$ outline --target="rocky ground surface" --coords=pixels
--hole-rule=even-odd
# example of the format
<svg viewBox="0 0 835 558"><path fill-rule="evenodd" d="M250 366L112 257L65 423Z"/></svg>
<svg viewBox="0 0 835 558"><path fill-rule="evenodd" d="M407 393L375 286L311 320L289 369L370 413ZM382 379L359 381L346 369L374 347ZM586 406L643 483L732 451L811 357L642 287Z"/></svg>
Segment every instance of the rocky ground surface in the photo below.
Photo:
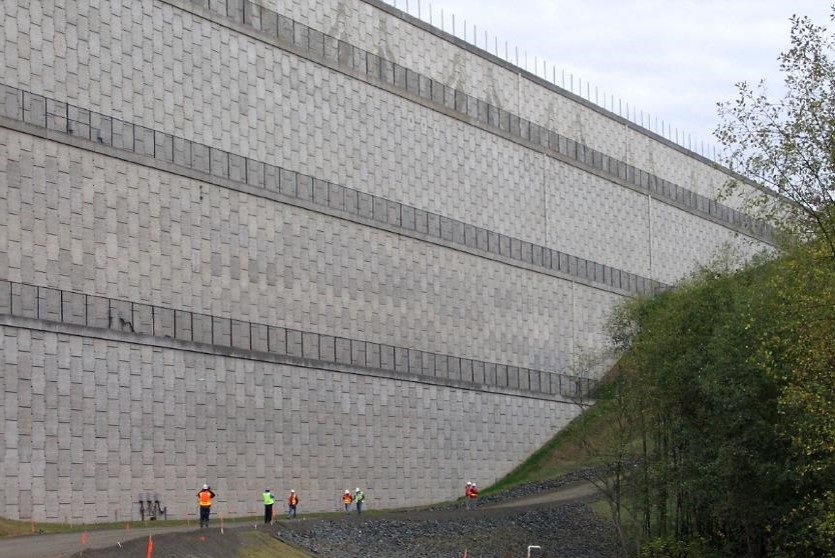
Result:
<svg viewBox="0 0 835 558"><path fill-rule="evenodd" d="M465 509L463 503L450 503L423 510L411 510L361 518L354 516L305 522L283 522L278 527L277 536L286 541L315 555L336 558L384 557L389 558L460 558L466 550L469 558L506 558L525 557L528 544L540 546L542 551L532 551L532 556L555 558L613 558L620 555L616 534L612 525L594 513L588 504L598 498L590 479L601 478L602 471L586 470L548 481L525 484L501 493L479 499L479 508L471 512Z"/></svg>
<svg viewBox="0 0 835 558"><path fill-rule="evenodd" d="M277 536L318 556L346 558L374 557L387 558L460 558L465 551L470 558L525 558L528 544L540 546L543 551L534 551L531 556L555 558L614 558L619 556L614 530L591 511L584 502L574 502L540 505L534 508L518 508L484 509L473 512L461 510L423 514L410 513L357 520L321 520L304 524L280 525Z"/></svg>

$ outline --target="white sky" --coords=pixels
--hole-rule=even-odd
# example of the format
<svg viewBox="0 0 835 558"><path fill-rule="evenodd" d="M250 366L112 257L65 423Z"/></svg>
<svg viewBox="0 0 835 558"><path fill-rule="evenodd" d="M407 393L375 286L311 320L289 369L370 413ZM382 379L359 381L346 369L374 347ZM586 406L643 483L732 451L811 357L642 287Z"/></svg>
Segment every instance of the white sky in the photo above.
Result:
<svg viewBox="0 0 835 558"><path fill-rule="evenodd" d="M622 102L624 116L627 102L639 124L643 110L645 126L652 114L652 129L660 134L662 118L666 128L679 129L680 141L689 134L695 150L703 140L706 154L712 155L713 132L718 122L716 102L735 99L737 82L766 80L770 90L779 93L782 83L776 56L789 48L790 15L809 15L816 24L830 26L831 1L823 0L433 0L420 0L421 19L428 21L430 4L433 24L439 28L443 9L445 31L452 32L452 17L455 13L456 35L463 38L465 20L468 41L472 43L475 24L480 48L485 48L484 30L488 31L487 50L494 52L497 36L500 56L504 58L506 41L511 61L515 63L515 46L519 49L520 66L524 66L524 55L527 51L528 69L533 71L535 56L538 63L538 74L544 78L543 59L547 64L547 76L550 81L556 66L556 85L561 85L565 71L565 88L570 88L570 74L574 75L574 92L580 94L579 79L584 98L589 85L590 100L602 103L605 91L607 109L613 93L615 113ZM418 0L384 0L406 12L418 16Z"/></svg>

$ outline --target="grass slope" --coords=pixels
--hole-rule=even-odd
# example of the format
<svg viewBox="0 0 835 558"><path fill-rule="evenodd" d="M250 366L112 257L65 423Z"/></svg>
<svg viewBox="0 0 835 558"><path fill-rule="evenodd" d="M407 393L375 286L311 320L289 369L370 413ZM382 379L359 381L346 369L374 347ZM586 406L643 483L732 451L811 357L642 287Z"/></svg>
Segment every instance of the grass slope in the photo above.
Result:
<svg viewBox="0 0 835 558"><path fill-rule="evenodd" d="M570 472L600 463L600 450L610 446L612 435L610 411L614 394L614 383L602 383L598 391L596 402L585 410L543 446L501 480L484 490L485 494L495 493L523 483L541 481L555 478Z"/></svg>

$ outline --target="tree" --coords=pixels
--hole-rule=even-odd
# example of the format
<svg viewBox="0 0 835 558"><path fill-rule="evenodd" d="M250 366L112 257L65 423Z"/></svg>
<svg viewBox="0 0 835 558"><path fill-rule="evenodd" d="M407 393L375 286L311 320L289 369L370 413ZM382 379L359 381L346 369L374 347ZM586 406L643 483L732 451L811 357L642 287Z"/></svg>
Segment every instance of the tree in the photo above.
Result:
<svg viewBox="0 0 835 558"><path fill-rule="evenodd" d="M826 243L814 240L785 251L779 259L756 261L740 272L709 269L672 290L626 303L613 318L611 332L616 346L622 353L618 366L620 387L631 422L640 469L628 481L638 487L631 502L624 503L640 521L641 557L726 556L835 557L835 329L835 259L821 256L830 250Z"/></svg>
<svg viewBox="0 0 835 558"><path fill-rule="evenodd" d="M772 545L777 556L835 556L835 427L835 241L835 35L803 16L792 19L791 48L779 56L780 68L785 75L785 95L779 100L770 99L762 81L757 88L740 82L737 100L718 105L723 122L717 129L717 137L727 148L727 165L764 186L750 202L761 210L761 215L779 223L799 243L784 245L784 256L774 264L766 285L772 299L769 330L763 332L755 351L748 355L748 362L777 385L776 403L779 418L774 431L789 447L782 461L795 491L791 507L774 527ZM741 193L741 181L730 182L728 194ZM835 22L835 5L830 19Z"/></svg>
<svg viewBox="0 0 835 558"><path fill-rule="evenodd" d="M738 95L737 100L719 104L719 114L722 120L716 131L717 138L726 148L726 164L732 169L765 187L747 200L749 208L767 220L778 223L796 238L807 239L814 235L824 241L831 257L835 257L835 58L835 35L829 34L827 27L815 25L808 17L792 16L791 48L779 56L780 68L785 75L785 96L772 101L762 80L756 87L745 82L737 83ZM728 194L741 194L743 179L730 182ZM835 22L835 5L831 19Z"/></svg>

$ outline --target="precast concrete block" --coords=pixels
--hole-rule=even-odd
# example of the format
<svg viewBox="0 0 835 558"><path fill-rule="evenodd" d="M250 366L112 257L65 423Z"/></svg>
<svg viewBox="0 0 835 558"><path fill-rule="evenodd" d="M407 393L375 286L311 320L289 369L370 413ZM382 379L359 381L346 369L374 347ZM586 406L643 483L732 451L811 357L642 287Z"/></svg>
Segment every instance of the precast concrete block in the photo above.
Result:
<svg viewBox="0 0 835 558"><path fill-rule="evenodd" d="M229 178L229 153L215 148L209 148L209 164L210 168L209 171L212 175L223 178Z"/></svg>
<svg viewBox="0 0 835 558"><path fill-rule="evenodd" d="M228 154L229 166L229 178L236 182L247 183L246 173L247 167L245 158L239 155L230 153Z"/></svg>
<svg viewBox="0 0 835 558"><path fill-rule="evenodd" d="M13 283L11 287L11 315L29 318L38 318L38 298L37 287L18 283Z"/></svg>
<svg viewBox="0 0 835 558"><path fill-rule="evenodd" d="M0 314L12 315L12 283L8 281L0 279Z"/></svg>
<svg viewBox="0 0 835 558"><path fill-rule="evenodd" d="M245 0L242 2L243 14L243 24L249 26L258 31L263 31L262 10L267 10L258 4Z"/></svg>
<svg viewBox="0 0 835 558"><path fill-rule="evenodd" d="M157 307L153 307L153 335L160 337L176 338L175 323L175 310L169 308Z"/></svg>
<svg viewBox="0 0 835 558"><path fill-rule="evenodd" d="M336 362L336 350L334 337L327 335L319 335L319 354L318 358L327 362Z"/></svg>
<svg viewBox="0 0 835 558"><path fill-rule="evenodd" d="M302 352L301 356L305 358L314 359L320 359L320 335L313 333L303 332L301 336L302 347L301 348Z"/></svg>
<svg viewBox="0 0 835 558"><path fill-rule="evenodd" d="M427 212L427 234L432 237L440 238L442 233L441 228L441 216L435 213Z"/></svg>
<svg viewBox="0 0 835 558"><path fill-rule="evenodd" d="M343 209L348 212L354 215L359 215L359 192L353 189L343 188Z"/></svg>
<svg viewBox="0 0 835 558"><path fill-rule="evenodd" d="M192 142L176 136L173 140L173 160L174 164L185 167L192 167Z"/></svg>
<svg viewBox="0 0 835 558"><path fill-rule="evenodd" d="M29 124L41 127L46 127L46 98L40 95L27 92L22 92L23 116L23 121Z"/></svg>
<svg viewBox="0 0 835 558"><path fill-rule="evenodd" d="M368 219L372 219L374 215L373 208L373 202L374 198L370 195L359 191L358 198L359 215L364 218Z"/></svg>
<svg viewBox="0 0 835 558"><path fill-rule="evenodd" d="M212 329L212 343L217 345L226 346L232 346L232 320L214 316L211 317Z"/></svg>
<svg viewBox="0 0 835 558"><path fill-rule="evenodd" d="M0 84L0 115L16 120L23 120L23 91L5 84Z"/></svg>
<svg viewBox="0 0 835 558"><path fill-rule="evenodd" d="M247 322L239 320L231 320L231 334L230 345L239 348L246 350L252 350L251 338L250 322Z"/></svg>
<svg viewBox="0 0 835 558"><path fill-rule="evenodd" d="M90 117L91 129L91 140L104 145L113 145L112 123L112 119L108 116L93 112Z"/></svg>
<svg viewBox="0 0 835 558"><path fill-rule="evenodd" d="M297 184L296 197L303 200L313 201L313 179L307 175L297 174ZM283 178L282 183L283 185Z"/></svg>
<svg viewBox="0 0 835 558"><path fill-rule="evenodd" d="M264 164L263 169L263 185L266 190L277 193L281 192L280 183L280 178L281 168L268 164Z"/></svg>
<svg viewBox="0 0 835 558"><path fill-rule="evenodd" d="M310 28L306 25L297 21L294 21L293 26L293 44L298 47L304 50L309 50L310 41L309 40L309 34Z"/></svg>
<svg viewBox="0 0 835 558"><path fill-rule="evenodd" d="M345 193L346 189L336 184L331 183L327 183L328 188L327 203L329 207L339 210L343 210L345 207Z"/></svg>
<svg viewBox="0 0 835 558"><path fill-rule="evenodd" d="M155 135L154 130L138 125L133 125L133 151L138 154L153 158L155 153Z"/></svg>
<svg viewBox="0 0 835 558"><path fill-rule="evenodd" d="M367 52L363 49L354 47L353 52L353 61L352 66L355 71L362 75L366 75L368 70L367 61Z"/></svg>
<svg viewBox="0 0 835 558"><path fill-rule="evenodd" d="M196 170L207 174L211 172L211 156L210 149L208 146L192 142L189 147L191 154L191 161L189 166Z"/></svg>
<svg viewBox="0 0 835 558"><path fill-rule="evenodd" d="M373 210L373 219L381 223L387 223L388 215L388 204L386 199L375 196L372 198Z"/></svg>
<svg viewBox="0 0 835 558"><path fill-rule="evenodd" d="M395 83L395 64L391 61L381 58L380 61L381 66L380 75L380 79L385 83L392 85Z"/></svg>
<svg viewBox="0 0 835 558"><path fill-rule="evenodd" d="M386 222L396 227L402 227L402 206L400 203L388 200L384 201L387 205L386 216Z"/></svg>
<svg viewBox="0 0 835 558"><path fill-rule="evenodd" d="M211 316L195 313L191 313L191 327L192 339L194 342L211 344L213 341L213 321Z"/></svg>
<svg viewBox="0 0 835 558"><path fill-rule="evenodd" d="M253 323L251 326L251 342L252 350L266 352L270 349L269 345L268 326L263 324L257 324Z"/></svg>
<svg viewBox="0 0 835 558"><path fill-rule="evenodd" d="M331 63L338 63L339 57L339 40L336 38L329 35L323 35L323 55L326 60Z"/></svg>
<svg viewBox="0 0 835 558"><path fill-rule="evenodd" d="M268 337L269 351L278 354L284 355L289 354L287 334L285 328L272 326L268 326L268 331L267 333Z"/></svg>
<svg viewBox="0 0 835 558"><path fill-rule="evenodd" d="M303 332L291 329L286 329L286 336L287 356L303 357Z"/></svg>
<svg viewBox="0 0 835 558"><path fill-rule="evenodd" d="M380 80L381 78L382 63L380 57L370 52L366 52L366 74L373 80Z"/></svg>
<svg viewBox="0 0 835 558"><path fill-rule="evenodd" d="M131 331L137 333L148 335L154 335L154 312L155 308L151 305L139 304L132 304L132 321L133 327Z"/></svg>
<svg viewBox="0 0 835 558"><path fill-rule="evenodd" d="M312 199L314 203L323 206L329 206L329 187L327 182L319 179L313 179L312 186Z"/></svg>
<svg viewBox="0 0 835 558"><path fill-rule="evenodd" d="M278 37L278 14L275 12L265 7L260 7L261 30L271 37Z"/></svg>

